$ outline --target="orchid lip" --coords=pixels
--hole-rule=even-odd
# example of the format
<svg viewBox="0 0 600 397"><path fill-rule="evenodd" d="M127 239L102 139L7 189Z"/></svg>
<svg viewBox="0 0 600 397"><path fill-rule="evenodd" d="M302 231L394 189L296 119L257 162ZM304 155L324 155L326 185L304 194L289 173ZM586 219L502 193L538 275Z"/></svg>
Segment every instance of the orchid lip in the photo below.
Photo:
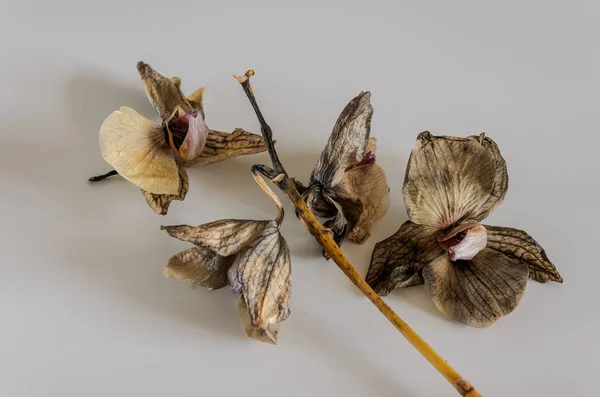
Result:
<svg viewBox="0 0 600 397"><path fill-rule="evenodd" d="M448 252L451 261L464 260L471 260L482 250L487 246L487 232L484 226L478 223L466 223L453 228L449 233L438 236L438 241L441 247Z"/></svg>

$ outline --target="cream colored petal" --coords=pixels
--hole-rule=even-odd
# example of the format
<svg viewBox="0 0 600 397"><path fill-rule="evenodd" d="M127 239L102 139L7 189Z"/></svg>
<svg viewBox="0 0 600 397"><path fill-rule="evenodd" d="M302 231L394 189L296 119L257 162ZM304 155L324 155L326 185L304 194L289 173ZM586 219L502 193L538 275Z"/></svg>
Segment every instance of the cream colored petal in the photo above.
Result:
<svg viewBox="0 0 600 397"><path fill-rule="evenodd" d="M217 131L209 131L205 147L198 157L190 161L184 162L186 167L200 166L222 161L239 156L265 152L267 149L262 136L250 133L240 128L236 128L232 133L221 132Z"/></svg>
<svg viewBox="0 0 600 397"><path fill-rule="evenodd" d="M471 219L477 215L475 211L481 208L482 204L487 202L493 190L496 176L496 166L493 155L474 137L465 138L447 137L434 137L428 132L424 132L419 135L411 154L406 172L403 193L405 204L411 221L443 228Z"/></svg>
<svg viewBox="0 0 600 397"><path fill-rule="evenodd" d="M193 243L201 247L207 248L222 256L229 256L235 254L248 247L263 233L265 229L270 228L277 225L274 221L236 220L220 220L197 226L180 225L172 226L162 226L161 229L166 231L172 236L184 241Z"/></svg>
<svg viewBox="0 0 600 397"><path fill-rule="evenodd" d="M146 90L149 99L151 103L155 108L163 121L167 121L179 107L186 113L192 113L196 110L189 101L183 94L180 88L181 80L176 77L172 79L167 78L158 73L149 65L143 62L138 62L137 67L139 73Z"/></svg>
<svg viewBox="0 0 600 397"><path fill-rule="evenodd" d="M252 325L249 310L243 295L240 295L237 305L237 311L243 327L245 334L248 338L256 340L265 343L276 344L279 328L279 323L266 324L266 325L262 327L258 326L258 327Z"/></svg>
<svg viewBox="0 0 600 397"><path fill-rule="evenodd" d="M104 122L100 129L99 143L103 158L123 177L145 191L156 194L179 194L179 176L178 167L165 140L163 130L157 125L132 109L127 107L121 107L121 109L112 113Z"/></svg>
<svg viewBox="0 0 600 397"><path fill-rule="evenodd" d="M278 324L286 319L290 313L288 300L291 292L291 274L290 253L286 242L279 232L277 225L273 224L266 228L263 232L246 251L240 254L237 272L238 280L242 287L244 300L247 307L251 328L260 331L258 335L265 334L272 343L276 342ZM258 340L266 341L262 337ZM247 336L253 337L254 333Z"/></svg>
<svg viewBox="0 0 600 397"><path fill-rule="evenodd" d="M496 251L486 248L471 260L451 262L447 255L440 256L424 268L422 274L425 282L433 301L438 309L451 319L473 327L483 328L491 325L500 318L508 314L514 310L524 294L527 282L528 270L526 263Z"/></svg>
<svg viewBox="0 0 600 397"><path fill-rule="evenodd" d="M203 99L203 95L205 91L205 87L201 87L188 96L187 95L187 99L191 102L193 102L201 109L202 109Z"/></svg>
<svg viewBox="0 0 600 397"><path fill-rule="evenodd" d="M525 232L521 230L503 227L491 226L486 226L488 239L487 248L497 251L526 263L529 269L529 278L542 283L552 281L562 283L563 279L552 262L549 259L544 249L530 236Z"/></svg>
<svg viewBox="0 0 600 397"><path fill-rule="evenodd" d="M189 179L187 173L183 167L179 165L179 175L180 181L178 194L174 195L155 194L142 190L141 190L149 206L159 215L166 215L171 202L175 200L183 201L184 200L189 188Z"/></svg>
<svg viewBox="0 0 600 397"><path fill-rule="evenodd" d="M375 245L366 279L367 283L381 296L388 295L393 289L409 287L423 284L421 273L422 269L434 259L444 254L444 251L437 242L437 229L431 226L421 225L406 221L395 234L380 242Z"/></svg>
<svg viewBox="0 0 600 397"><path fill-rule="evenodd" d="M335 190L339 192L344 192L351 197L355 197L355 201L360 202L360 213L353 217L355 220L349 233L348 237L356 243L363 243L370 235L370 230L374 224L384 216L389 207L389 193L390 189L387 183L384 171L378 164L368 164L352 168L345 173L341 183Z"/></svg>
<svg viewBox="0 0 600 397"><path fill-rule="evenodd" d="M228 284L227 272L233 261L233 257L224 258L219 256L211 250L199 247L194 247L173 256L163 270L164 276L168 278L172 277L180 280L198 284L209 289L209 290L222 288Z"/></svg>

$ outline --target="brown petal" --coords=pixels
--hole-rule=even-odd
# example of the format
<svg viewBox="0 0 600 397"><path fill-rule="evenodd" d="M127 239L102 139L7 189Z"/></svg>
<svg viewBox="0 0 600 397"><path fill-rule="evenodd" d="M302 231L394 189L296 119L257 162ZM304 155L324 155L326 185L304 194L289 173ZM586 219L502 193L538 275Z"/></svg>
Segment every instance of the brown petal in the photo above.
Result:
<svg viewBox="0 0 600 397"><path fill-rule="evenodd" d="M183 167L179 165L179 192L175 195L154 194L141 189L142 192L149 206L159 215L166 215L171 202L175 200L183 201L184 200L189 188L189 179L187 173Z"/></svg>
<svg viewBox="0 0 600 397"><path fill-rule="evenodd" d="M191 102L195 102L191 105L195 105L194 107L201 109L202 109L203 101L203 95L205 91L205 87L201 87L188 96L187 95L187 99Z"/></svg>
<svg viewBox="0 0 600 397"><path fill-rule="evenodd" d="M444 253L437 241L437 229L426 225L419 225L407 220L395 234L376 244L372 255L369 269L366 278L367 283L380 295L384 296L389 294L393 289L409 287L423 284L421 273L423 267Z"/></svg>
<svg viewBox="0 0 600 397"><path fill-rule="evenodd" d="M488 237L487 247L508 256L526 263L529 269L529 278L542 283L552 281L562 283L563 279L553 264L548 258L544 249L530 236L525 231L510 228L491 226L486 226Z"/></svg>
<svg viewBox="0 0 600 397"><path fill-rule="evenodd" d="M238 220L229 220L216 221L198 226L179 225L173 226L162 226L161 229L167 231L168 234L179 239L211 250L222 256L229 256L237 253L251 245L267 228L276 227L276 223L272 221Z"/></svg>
<svg viewBox="0 0 600 397"><path fill-rule="evenodd" d="M149 65L143 62L138 62L137 67L139 73L146 90L149 100L155 108L164 122L170 119L179 107L186 113L191 113L196 110L189 101L183 94L180 88L181 80L177 78L170 79L163 76L157 72Z"/></svg>
<svg viewBox="0 0 600 397"><path fill-rule="evenodd" d="M503 200L506 194L508 187L508 177L506 163L502 156L496 143L491 139L482 134L478 137L471 137L473 138L477 138L490 153L495 163L496 171L493 188L486 201L482 201L481 205L471 213L471 219L480 221L486 218Z"/></svg>
<svg viewBox="0 0 600 397"><path fill-rule="evenodd" d="M127 107L122 107L117 111L113 112L104 122L101 127L99 140L102 156L123 177L143 190L156 194L178 194L180 182L178 167L164 138L164 133L161 128L132 109Z"/></svg>
<svg viewBox="0 0 600 397"><path fill-rule="evenodd" d="M351 100L341 113L334 127L328 142L310 177L309 184L318 183L324 187L333 187L341 181L346 168L359 162L363 157L369 141L371 120L373 111L370 101L370 92L362 92Z"/></svg>
<svg viewBox="0 0 600 397"><path fill-rule="evenodd" d="M247 336L265 342L276 343L279 323L287 319L290 312L288 302L291 291L291 270L289 249L285 240L281 235L276 224L273 221L240 257L237 270L237 276L243 290L243 301L246 305L249 321L245 326ZM241 302L238 310L244 308Z"/></svg>
<svg viewBox="0 0 600 397"><path fill-rule="evenodd" d="M494 193L496 174L496 166L494 156L479 141L478 137L459 138L455 137L435 137L426 131L419 135L411 154L406 172L403 190L405 204L411 221L443 228L468 220L481 221L482 209Z"/></svg>
<svg viewBox="0 0 600 397"><path fill-rule="evenodd" d="M473 327L488 327L500 318L508 314L514 310L524 294L527 282L528 272L527 266L524 262L490 249L486 248L471 260L451 262L447 255L440 256L424 268L422 274L426 285L437 308L451 319Z"/></svg>
<svg viewBox="0 0 600 397"><path fill-rule="evenodd" d="M373 225L384 216L389 207L389 193L390 189L387 183L383 169L378 164L368 164L352 168L346 172L342 181L335 189L337 195L353 198L355 202L359 203L359 213L352 217L357 220L353 223L349 234L349 238L356 243L361 244L370 236L370 230Z"/></svg>
<svg viewBox="0 0 600 397"><path fill-rule="evenodd" d="M232 263L233 257L221 257L209 249L198 247L194 247L174 255L163 270L164 277L173 277L180 280L198 284L211 290L222 288L228 284L227 272Z"/></svg>
<svg viewBox="0 0 600 397"><path fill-rule="evenodd" d="M197 158L184 163L185 167L190 167L210 164L243 155L253 154L266 151L267 149L262 136L250 133L237 127L232 133L228 133L210 130L208 136L204 149Z"/></svg>

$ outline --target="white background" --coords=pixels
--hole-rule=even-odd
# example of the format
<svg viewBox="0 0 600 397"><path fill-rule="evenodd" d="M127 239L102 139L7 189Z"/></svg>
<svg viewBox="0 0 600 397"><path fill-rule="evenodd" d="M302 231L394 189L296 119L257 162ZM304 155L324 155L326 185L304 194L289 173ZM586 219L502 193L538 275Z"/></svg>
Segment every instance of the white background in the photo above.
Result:
<svg viewBox="0 0 600 397"><path fill-rule="evenodd" d="M598 138L600 8L597 1L411 2L304 1L297 6L263 2L146 1L53 1L3 1L0 15L1 67L0 88L0 178L2 210L0 233L0 395L5 397L206 396L451 396L457 394L332 264L321 259L318 247L294 216L289 204L283 231L292 249L293 274L292 315L282 325L277 347L245 340L235 309L236 296L228 289L210 292L162 276L161 269L171 255L189 246L159 231L160 224L198 224L222 218L273 218L274 206L252 181L249 166L269 162L265 153L190 171L192 186L185 202L174 202L167 217L156 216L146 205L138 189L118 177L93 186L86 178L111 169L100 156L97 140L99 126L112 111L125 104L156 120L134 66L141 59L166 75L182 77L185 93L206 85L205 108L209 127L227 132L237 127L259 132L253 111L231 74L255 68L254 90L278 141L279 152L290 173L305 181L345 103L362 90L370 90L375 111L371 133L379 139L379 161L388 173L392 206L363 247L347 243L342 248L363 275L374 244L392 234L406 218L400 189L409 152L419 131L464 136L484 131L498 143L508 165L511 186L504 202L486 222L526 230L543 245L565 279L564 285L531 283L518 309L488 329L474 329L452 323L438 312L422 286L394 292L385 300L485 396L597 396L597 374L600 367L598 304L598 195L599 191Z"/></svg>

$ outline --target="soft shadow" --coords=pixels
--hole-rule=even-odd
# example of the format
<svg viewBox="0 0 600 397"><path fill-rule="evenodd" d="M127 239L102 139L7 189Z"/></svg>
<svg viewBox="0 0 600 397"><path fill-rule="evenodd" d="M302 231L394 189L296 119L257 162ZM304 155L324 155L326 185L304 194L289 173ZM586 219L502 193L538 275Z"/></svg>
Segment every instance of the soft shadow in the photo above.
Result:
<svg viewBox="0 0 600 397"><path fill-rule="evenodd" d="M335 367L344 368L353 379L363 379L373 391L373 395L395 397L408 396L409 394L404 385L398 382L390 368L384 367L379 363L365 360L365 356L361 354L360 349L356 346L367 346L363 344L346 343L343 338L329 332L318 326L318 321L303 321L295 323L295 331L303 334L308 340L309 346L327 346L327 350L317 349L313 350L314 354L323 355L323 359L335 361Z"/></svg>

